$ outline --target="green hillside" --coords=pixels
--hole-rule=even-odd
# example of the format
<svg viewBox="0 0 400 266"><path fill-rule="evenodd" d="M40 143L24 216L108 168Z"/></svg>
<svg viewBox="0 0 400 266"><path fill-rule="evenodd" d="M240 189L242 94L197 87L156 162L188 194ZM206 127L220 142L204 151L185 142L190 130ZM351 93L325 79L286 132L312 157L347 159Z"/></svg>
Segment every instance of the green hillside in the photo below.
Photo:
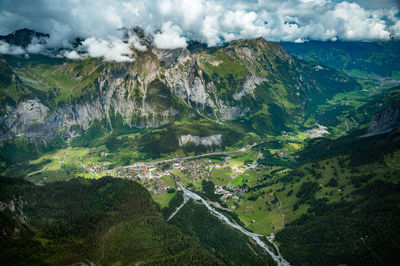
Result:
<svg viewBox="0 0 400 266"><path fill-rule="evenodd" d="M106 265L115 264L132 265L137 263L150 264L178 265L199 264L218 265L222 263L211 253L202 248L198 242L183 234L174 227L165 223L156 204L152 201L148 192L137 183L117 179L105 178L95 181L76 179L66 182L55 183L39 187L17 178L7 178L2 177L0 181L2 209L1 214L1 224L3 235L0 244L0 260L2 264L23 265L60 265L71 264L79 262Z"/></svg>

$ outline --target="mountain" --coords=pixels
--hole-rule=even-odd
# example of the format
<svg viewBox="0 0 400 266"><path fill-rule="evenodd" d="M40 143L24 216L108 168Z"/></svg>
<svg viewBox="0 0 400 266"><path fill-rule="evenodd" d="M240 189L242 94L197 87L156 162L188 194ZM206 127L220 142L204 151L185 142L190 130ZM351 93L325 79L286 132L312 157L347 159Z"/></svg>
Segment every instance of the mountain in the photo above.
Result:
<svg viewBox="0 0 400 266"><path fill-rule="evenodd" d="M3 86L0 92L0 113L1 169L11 171L8 175L21 174L19 170L28 169L20 164L36 158L41 154L70 145L76 147L99 147L105 144L112 151L118 151L114 163L124 165L140 160L169 156L173 153L203 152L227 147L242 146L254 142L261 136L274 135L291 129L320 103L339 92L358 90L362 88L355 80L335 70L299 60L286 52L279 44L259 39L234 41L222 47L193 49L194 43L187 49L161 50L154 48L146 36L139 34L146 51L132 50L136 61L124 63L109 62L93 58L74 60L31 54L27 56L3 56L0 63ZM197 145L191 142L180 146L180 137L189 135L198 138L207 138L221 134L221 141L208 145ZM121 135L140 133L137 138L120 138ZM126 156L134 150L138 152L133 156Z"/></svg>
<svg viewBox="0 0 400 266"><path fill-rule="evenodd" d="M133 49L135 61L131 63L106 62L91 58L76 61L37 55L26 57L3 56L1 65L4 87L1 92L1 140L9 140L21 136L49 140L58 136L65 138L78 135L83 136L92 127L97 124L106 132L113 132L115 121L133 130L148 128L158 128L174 121L203 118L218 123L222 121L232 121L259 134L272 134L288 128L295 118L299 118L314 108L316 104L337 93L360 88L359 84L347 76L330 68L322 67L315 63L307 63L290 55L278 44L259 39L234 41L221 48L160 50L148 44L146 52Z"/></svg>
<svg viewBox="0 0 400 266"><path fill-rule="evenodd" d="M0 41L4 41L10 44L11 45L17 46L21 46L22 48L26 48L32 41L34 39L42 40L51 36L48 34L41 33L36 31L24 28L4 36L0 34Z"/></svg>
<svg viewBox="0 0 400 266"><path fill-rule="evenodd" d="M318 62L353 76L363 77L364 76L375 76L387 78L399 78L400 68L400 41L374 42L344 42L340 41L334 42L310 41L302 43L282 42L280 43L289 53L299 57L307 61Z"/></svg>

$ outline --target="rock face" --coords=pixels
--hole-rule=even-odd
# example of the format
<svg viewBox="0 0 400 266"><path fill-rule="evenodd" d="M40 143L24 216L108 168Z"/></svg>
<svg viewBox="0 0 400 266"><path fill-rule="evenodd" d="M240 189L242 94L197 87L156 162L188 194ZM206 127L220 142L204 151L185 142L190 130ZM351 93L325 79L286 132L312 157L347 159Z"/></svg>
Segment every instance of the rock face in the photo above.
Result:
<svg viewBox="0 0 400 266"><path fill-rule="evenodd" d="M374 115L370 122L369 133L372 134L380 134L388 132L395 128L400 126L400 102L395 102L397 103L392 103L387 109Z"/></svg>
<svg viewBox="0 0 400 266"><path fill-rule="evenodd" d="M51 132L51 129L47 127L49 123L47 123L46 118L49 111L49 108L42 104L36 99L32 99L19 103L17 107L15 108L8 106L7 111L8 115L4 115L4 124L6 128L11 129L6 133L10 134L19 135L23 134L29 137L46 136Z"/></svg>
<svg viewBox="0 0 400 266"><path fill-rule="evenodd" d="M203 137L188 135L181 135L179 139L179 146L181 147L187 144L193 144L197 146L200 145L207 147L216 146L220 146L222 143L222 136L221 134L218 134L214 135Z"/></svg>
<svg viewBox="0 0 400 266"><path fill-rule="evenodd" d="M278 113L304 113L314 98L321 98L330 93L348 88L354 89L354 82L344 75L327 68L318 71L288 54L279 44L268 42L261 38L245 41L235 41L224 47L212 50L202 49L188 49L160 50L155 48L142 32L136 31L137 36L143 41L146 51L139 51L132 48L135 60L131 63L120 63L89 59L73 61L50 58L36 62L44 71L37 72L30 64L21 63L24 59L14 58L0 62L0 77L8 82L0 85L0 140L22 136L42 138L50 138L58 135L73 136L86 132L97 120L109 130L113 130L113 120L121 118L126 126L139 128L156 128L178 119L184 115L198 115L217 122L221 120L231 120L249 114L257 114L261 107L268 111L263 116L271 115L269 106L274 105L272 110ZM55 72L61 81L55 83L52 77Z"/></svg>

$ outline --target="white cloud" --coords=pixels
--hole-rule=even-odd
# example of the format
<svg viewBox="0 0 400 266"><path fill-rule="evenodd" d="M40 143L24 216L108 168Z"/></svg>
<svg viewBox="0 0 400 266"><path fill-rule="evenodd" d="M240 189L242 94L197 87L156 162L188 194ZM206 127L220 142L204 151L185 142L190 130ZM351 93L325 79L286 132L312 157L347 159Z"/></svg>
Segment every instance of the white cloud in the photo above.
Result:
<svg viewBox="0 0 400 266"><path fill-rule="evenodd" d="M45 41L44 40L40 40L37 38L33 38L31 42L27 47L26 50L28 53L37 54L44 53L46 49Z"/></svg>
<svg viewBox="0 0 400 266"><path fill-rule="evenodd" d="M208 43L209 46L213 46L217 45L221 42L221 38L219 36L219 32L221 32L219 28L218 18L214 16L207 16L204 20L201 31L202 40ZM236 35L234 37L231 39L235 39Z"/></svg>
<svg viewBox="0 0 400 266"><path fill-rule="evenodd" d="M10 45L6 42L0 41L0 54L18 55L24 54L25 52L21 47L17 46Z"/></svg>
<svg viewBox="0 0 400 266"><path fill-rule="evenodd" d="M341 29L343 37L348 40L360 40L358 39L368 40L381 39L386 40L390 38L390 32L386 28L386 22L382 18L383 14L379 11L368 11L364 9L355 3L342 2L337 5L336 6L332 13L333 17L335 18L342 24L343 28Z"/></svg>
<svg viewBox="0 0 400 266"><path fill-rule="evenodd" d="M366 0L257 0L141 0L84 0L34 0L0 0L0 34L7 34L15 30L26 27L52 35L45 48L61 48L72 49L71 43L78 37L86 40L83 47L92 56L104 57L106 60L131 61L129 46L133 46L140 51L146 51L145 47L136 36L130 36L127 44L122 41L124 36L121 28L131 29L136 26L142 27L146 33L153 35L155 46L161 49L185 47L190 39L198 40L212 46L218 45L225 41L261 37L273 41L342 40L387 40L393 37L400 38L400 21L397 0L384 0L380 1ZM44 47L33 43L28 48L29 52L43 53ZM15 53L22 53L20 49L13 48ZM8 51L13 49L3 47L2 50Z"/></svg>
<svg viewBox="0 0 400 266"><path fill-rule="evenodd" d="M293 42L298 43L303 43L306 41L303 39L297 39Z"/></svg>
<svg viewBox="0 0 400 266"><path fill-rule="evenodd" d="M394 32L394 37L398 39L400 38L400 21L397 21L396 24L395 23L392 27L392 32Z"/></svg>
<svg viewBox="0 0 400 266"><path fill-rule="evenodd" d="M128 41L130 43L134 46L134 48L138 50L139 51L143 52L147 51L147 47L141 43L139 38L135 35L133 36L131 36Z"/></svg>
<svg viewBox="0 0 400 266"><path fill-rule="evenodd" d="M134 59L130 57L131 53L128 42L127 44L118 39L113 39L112 41L104 40L98 40L92 37L85 40L82 45L87 51L90 56L96 58L100 57L107 61L128 62L132 62Z"/></svg>
<svg viewBox="0 0 400 266"><path fill-rule="evenodd" d="M65 57L69 59L76 60L83 58L74 50L71 51L66 51L64 54Z"/></svg>
<svg viewBox="0 0 400 266"><path fill-rule="evenodd" d="M181 30L178 26L174 25L170 21L162 25L161 33L156 33L154 37L154 43L157 48L162 49L170 49L183 48L187 46L187 43L185 38L180 35Z"/></svg>

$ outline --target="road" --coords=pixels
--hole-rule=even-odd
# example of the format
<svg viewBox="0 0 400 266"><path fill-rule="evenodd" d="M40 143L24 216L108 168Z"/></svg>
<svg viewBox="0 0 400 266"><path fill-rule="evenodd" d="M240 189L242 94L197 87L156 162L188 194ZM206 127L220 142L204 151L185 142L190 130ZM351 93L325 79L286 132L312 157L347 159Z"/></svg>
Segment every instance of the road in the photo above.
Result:
<svg viewBox="0 0 400 266"><path fill-rule="evenodd" d="M243 152L249 150L255 146L259 144L260 143L254 143L254 144L244 147L239 150L231 151L219 152L215 152L198 155L184 157L180 157L169 159L152 162L138 162L128 166L122 167L122 169L150 167L165 163L177 162L178 161L188 160L218 155L226 155L238 153ZM42 172L47 170L52 166L56 164L61 164L61 169L64 170L64 163L65 159L68 155L67 153L70 146L70 139L69 138L67 142L68 146L66 150L62 159L57 162L55 162L39 170L30 173L25 176L28 177L37 173ZM87 170L91 173L97 176L99 176L95 171L91 171ZM112 170L109 170L105 172L112 172Z"/></svg>
<svg viewBox="0 0 400 266"><path fill-rule="evenodd" d="M39 173L47 170L54 165L59 164L61 164L61 168L64 172L65 171L64 167L64 163L65 159L68 155L68 150L70 147L70 140L72 139L68 139L67 142L68 147L66 149L63 156L62 160L60 160L57 162L52 163L41 169L27 174L25 177L28 177L37 173Z"/></svg>
<svg viewBox="0 0 400 266"><path fill-rule="evenodd" d="M204 154L192 156L182 157L180 157L169 159L159 161L151 162L138 162L128 166L123 167L124 169L129 168L137 168L146 166L148 167L157 165L165 163L175 162L178 161L187 160L205 157L209 156L220 155L227 155L230 153L238 153L242 151L230 151L228 152L217 152Z"/></svg>
<svg viewBox="0 0 400 266"><path fill-rule="evenodd" d="M123 167L123 169L134 168L149 167L154 166L165 163L169 163L179 161L195 159L205 157L219 155L228 155L234 153L239 153L250 149L257 145L258 145L258 143L254 143L254 144L236 151L216 152L197 155L184 157L180 157L169 159L152 162L138 162L128 166Z"/></svg>

